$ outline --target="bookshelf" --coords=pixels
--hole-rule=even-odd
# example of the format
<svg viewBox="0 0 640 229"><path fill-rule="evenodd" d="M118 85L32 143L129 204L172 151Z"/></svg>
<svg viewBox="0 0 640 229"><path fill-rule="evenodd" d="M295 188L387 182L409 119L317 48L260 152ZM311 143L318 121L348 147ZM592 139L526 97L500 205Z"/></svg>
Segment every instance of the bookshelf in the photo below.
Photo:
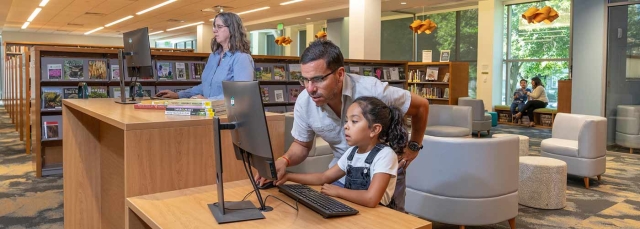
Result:
<svg viewBox="0 0 640 229"><path fill-rule="evenodd" d="M457 105L458 98L468 96L469 65L465 62L409 62L407 65L407 89L416 94L428 99L431 104ZM431 80L427 80L429 73L432 73ZM448 74L447 82L444 82L447 75Z"/></svg>
<svg viewBox="0 0 640 229"><path fill-rule="evenodd" d="M29 69L28 65L29 55L28 49L23 47L6 48L3 56L4 66L3 89L3 103L16 130L19 134L19 140L25 142L25 153L30 154L30 140L28 136L30 120L28 105L29 97L29 83L28 81Z"/></svg>
<svg viewBox="0 0 640 229"><path fill-rule="evenodd" d="M117 64L117 47L73 47L48 45L30 47L31 60L30 64L31 70L30 78L31 98L29 106L32 115L30 136L33 143L32 150L37 177L62 173L62 144L64 137L62 131L62 108L56 106L45 108L44 101L51 102L47 93L57 92L62 98L66 97L65 89L77 89L78 83L85 82L91 88L107 88L106 97L114 97L113 89L119 86L119 80L113 79L111 74L112 66ZM272 69L277 66L283 66L284 74L280 80L275 80L273 70L270 71L270 78L266 80L259 79L260 86L269 89L269 101L264 101L265 111L274 112L282 112L292 111L295 104L295 99L289 99L289 89L297 88L300 93L302 88L297 79L291 79L290 65L299 64L299 57L283 56L272 56L254 55L253 59L256 66L266 66ZM187 78L186 80L169 79L165 80L160 79L157 66L161 63L166 63L171 69L176 70L176 63L206 63L209 53L182 52L159 50L152 50L151 54L154 67L154 75L151 79L138 79L144 90L149 90L153 94L158 91L166 89L177 91L195 86L200 83L200 79ZM363 60L345 60L345 67L356 66L362 67L397 68L403 73L407 71L407 62L395 61ZM82 60L84 78L79 80L65 79L65 67L68 60ZM88 63L93 60L104 60L107 64L107 78L92 79L88 77ZM401 78L397 80L382 80L393 85L406 89L406 80ZM52 69L61 69L61 76L51 78L49 71L49 65L62 65ZM47 130L55 130L51 126L57 125L58 133L50 135ZM280 90L281 100L276 100L275 90ZM129 82L129 77L125 75L125 79Z"/></svg>

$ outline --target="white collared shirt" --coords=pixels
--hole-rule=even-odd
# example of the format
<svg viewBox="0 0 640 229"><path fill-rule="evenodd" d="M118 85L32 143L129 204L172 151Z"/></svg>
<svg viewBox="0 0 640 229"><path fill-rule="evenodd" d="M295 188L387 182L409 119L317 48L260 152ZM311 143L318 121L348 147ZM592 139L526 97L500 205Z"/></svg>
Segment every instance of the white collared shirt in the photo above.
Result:
<svg viewBox="0 0 640 229"><path fill-rule="evenodd" d="M356 75L347 73L344 78L343 82L341 114L339 118L330 107L326 104L320 107L316 105L305 89L296 100L294 112L294 123L291 133L294 138L302 142L312 142L315 136L317 135L324 139L330 146L334 154L334 158L330 163L329 168L336 164L338 160L350 147L347 143L344 134L344 125L346 121L346 111L356 98L363 96L370 96L378 98L388 105L398 107L402 111L403 115L408 111L411 101L411 95L409 91L397 87L389 86L387 82L381 82L378 78Z"/></svg>

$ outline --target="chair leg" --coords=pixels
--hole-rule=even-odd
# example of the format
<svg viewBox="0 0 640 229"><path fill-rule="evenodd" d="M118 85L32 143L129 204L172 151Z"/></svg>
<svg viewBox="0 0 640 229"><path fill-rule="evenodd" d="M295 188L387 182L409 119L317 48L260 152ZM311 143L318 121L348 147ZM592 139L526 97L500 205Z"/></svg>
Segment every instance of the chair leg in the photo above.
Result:
<svg viewBox="0 0 640 229"><path fill-rule="evenodd" d="M588 177L584 177L584 182L586 189L589 189L589 178Z"/></svg>
<svg viewBox="0 0 640 229"><path fill-rule="evenodd" d="M630 152L629 150L630 154L633 154L633 148L630 148Z"/></svg>
<svg viewBox="0 0 640 229"><path fill-rule="evenodd" d="M600 181L601 179L601 175L597 175L597 180Z"/></svg>
<svg viewBox="0 0 640 229"><path fill-rule="evenodd" d="M480 131L477 131L477 136L479 139L480 135Z"/></svg>
<svg viewBox="0 0 640 229"><path fill-rule="evenodd" d="M460 225L459 228L460 229L465 229L465 226L464 225Z"/></svg>
<svg viewBox="0 0 640 229"><path fill-rule="evenodd" d="M511 218L513 219L509 219L508 221L511 229L515 229L516 227L516 223L515 218Z"/></svg>
<svg viewBox="0 0 640 229"><path fill-rule="evenodd" d="M490 135L490 130L487 130L487 134Z"/></svg>

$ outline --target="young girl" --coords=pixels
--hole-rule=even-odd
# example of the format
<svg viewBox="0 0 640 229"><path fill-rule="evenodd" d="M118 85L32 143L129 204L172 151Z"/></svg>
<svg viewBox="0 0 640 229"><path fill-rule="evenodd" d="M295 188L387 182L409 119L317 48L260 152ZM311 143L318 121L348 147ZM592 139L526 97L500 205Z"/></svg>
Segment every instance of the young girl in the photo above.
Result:
<svg viewBox="0 0 640 229"><path fill-rule="evenodd" d="M322 185L321 192L327 195L344 199L368 207L374 207L380 204L396 210L395 202L393 198L395 188L398 165L397 155L402 153L407 144L408 136L403 124L403 115L398 108L388 106L380 100L374 97L358 97L347 110L347 121L344 127L346 141L351 147L345 152L336 165L323 173L307 174L299 174L287 173L283 178L278 180L277 186L289 181L310 185ZM331 184L345 175L345 189Z"/></svg>

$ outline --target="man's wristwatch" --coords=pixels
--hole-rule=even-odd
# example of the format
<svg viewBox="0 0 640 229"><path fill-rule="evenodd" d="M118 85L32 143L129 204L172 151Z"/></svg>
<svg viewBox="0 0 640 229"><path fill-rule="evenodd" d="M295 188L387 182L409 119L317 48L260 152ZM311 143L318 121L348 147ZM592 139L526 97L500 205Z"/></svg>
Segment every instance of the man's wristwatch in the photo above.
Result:
<svg viewBox="0 0 640 229"><path fill-rule="evenodd" d="M423 148L423 146L414 141L410 141L408 145L408 148L413 151L417 152Z"/></svg>

